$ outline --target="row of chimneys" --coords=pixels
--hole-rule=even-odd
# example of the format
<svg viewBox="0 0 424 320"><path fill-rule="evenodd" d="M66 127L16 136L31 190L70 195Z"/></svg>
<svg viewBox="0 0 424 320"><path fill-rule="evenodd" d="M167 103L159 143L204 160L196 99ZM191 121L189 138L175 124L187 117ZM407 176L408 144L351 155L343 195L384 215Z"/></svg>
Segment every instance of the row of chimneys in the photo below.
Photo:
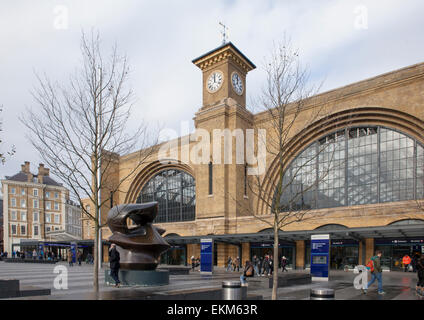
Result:
<svg viewBox="0 0 424 320"><path fill-rule="evenodd" d="M45 176L49 176L49 170L48 168L44 168L44 164L40 163L38 169L37 179L38 183L42 184L43 182L43 177ZM25 162L22 166L21 164L21 171L27 174L27 181L29 182L33 182L34 175L30 172L30 162L26 161Z"/></svg>

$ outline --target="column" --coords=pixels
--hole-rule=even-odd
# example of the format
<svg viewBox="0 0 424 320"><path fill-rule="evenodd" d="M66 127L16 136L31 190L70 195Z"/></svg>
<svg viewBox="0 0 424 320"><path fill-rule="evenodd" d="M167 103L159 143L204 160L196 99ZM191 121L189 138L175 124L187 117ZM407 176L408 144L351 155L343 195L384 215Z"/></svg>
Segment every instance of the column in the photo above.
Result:
<svg viewBox="0 0 424 320"><path fill-rule="evenodd" d="M304 269L305 265L305 241L301 240L300 241L296 241L296 260L294 264L296 269Z"/></svg>

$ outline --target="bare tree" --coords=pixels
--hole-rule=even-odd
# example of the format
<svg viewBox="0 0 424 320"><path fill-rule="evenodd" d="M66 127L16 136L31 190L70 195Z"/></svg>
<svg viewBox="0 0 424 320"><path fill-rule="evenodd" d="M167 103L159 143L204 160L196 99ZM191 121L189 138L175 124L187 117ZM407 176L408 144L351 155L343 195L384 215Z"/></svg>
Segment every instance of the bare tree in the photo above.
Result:
<svg viewBox="0 0 424 320"><path fill-rule="evenodd" d="M98 292L99 246L99 231L104 225L100 219L100 209L108 205L113 195L120 191L122 184L136 172L153 152L156 139L144 123L130 133L127 126L133 104L133 92L127 85L129 69L126 57L118 55L116 45L112 49L111 55L107 57L102 53L100 35L92 33L88 38L83 31L81 42L82 64L65 85L54 83L45 76L41 77L37 75L38 85L33 93L36 106L19 118L29 131L28 139L52 171L71 191L76 200L81 206L83 214L93 223L95 232L94 247L94 275L93 284L94 290ZM134 160L131 167L116 169L119 156L134 150L140 150L133 154ZM94 211L89 212L82 202L87 198L94 205Z"/></svg>
<svg viewBox="0 0 424 320"><path fill-rule="evenodd" d="M5 164L6 160L6 153L8 156L12 156L15 152L16 151L15 146L12 146L10 151L4 152L0 149L0 162L3 164ZM4 131L3 130L2 125L3 123L0 117L0 132ZM0 138L0 145L2 148L3 144L3 141L1 137ZM0 114L3 110L3 105L0 105Z"/></svg>
<svg viewBox="0 0 424 320"><path fill-rule="evenodd" d="M246 182L246 190L260 202L264 204L264 209L259 213L256 208L257 203L243 202L240 210L250 214L272 228L274 241L273 248L273 280L272 299L277 300L278 276L278 251L280 231L289 225L317 217L313 210L313 195L319 182L325 179L331 173L334 166L341 165L340 160L333 161L337 150L337 143L326 141L317 144L312 153L301 154L292 162L294 154L299 146L294 144L296 136L302 129L325 117L325 105L322 101L312 108L307 107L314 104L314 97L320 87L313 88L308 85L309 75L306 69L301 66L298 52L292 49L289 41L285 41L275 45L269 59L265 60L264 67L267 76L266 82L260 95L254 102L255 108L260 110L264 119L255 129L266 129L266 141L260 141L262 136L258 135L258 142L266 146L266 151L270 159L274 160L273 170L277 175L272 179L265 179L263 175L250 175ZM325 156L328 164L316 171L315 159L320 156ZM290 163L294 164L287 170Z"/></svg>

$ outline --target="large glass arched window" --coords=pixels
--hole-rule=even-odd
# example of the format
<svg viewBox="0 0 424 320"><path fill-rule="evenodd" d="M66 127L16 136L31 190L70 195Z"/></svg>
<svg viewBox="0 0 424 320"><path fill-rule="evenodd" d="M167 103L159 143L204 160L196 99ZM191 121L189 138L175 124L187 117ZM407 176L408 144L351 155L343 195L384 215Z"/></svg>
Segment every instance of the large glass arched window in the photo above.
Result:
<svg viewBox="0 0 424 320"><path fill-rule="evenodd" d="M143 188L137 200L137 203L146 202L157 201L159 208L158 214L155 220L156 223L169 222L186 221L195 220L195 179L190 175L183 171L171 169L160 172L147 182Z"/></svg>
<svg viewBox="0 0 424 320"><path fill-rule="evenodd" d="M316 208L326 208L418 199L424 198L424 147L415 140L402 133L384 127L374 126L372 127L363 127L349 128L334 132L308 146L303 152L295 158L286 171L283 178L283 192L280 199L280 211Z"/></svg>

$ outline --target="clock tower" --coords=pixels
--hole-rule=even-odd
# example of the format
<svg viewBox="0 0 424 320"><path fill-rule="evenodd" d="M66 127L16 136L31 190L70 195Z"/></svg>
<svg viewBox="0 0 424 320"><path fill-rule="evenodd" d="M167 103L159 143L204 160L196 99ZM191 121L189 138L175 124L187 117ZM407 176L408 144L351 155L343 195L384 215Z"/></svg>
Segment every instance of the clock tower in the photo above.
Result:
<svg viewBox="0 0 424 320"><path fill-rule="evenodd" d="M239 105L246 108L246 74L257 67L230 42L229 42L197 58L192 61L195 65L201 69L203 74L203 104L202 109L211 107L219 103L224 99L231 98Z"/></svg>
<svg viewBox="0 0 424 320"><path fill-rule="evenodd" d="M237 233L238 224L236 222L238 217L246 215L245 210L240 210L240 204L247 205L250 200L243 187L245 179L245 161L238 164L236 152L245 153L245 150L237 150L238 143L242 140L244 149L244 137L246 130L253 128L253 115L246 107L246 77L248 72L256 68L254 64L230 42L229 42L191 61L202 70L203 94L203 102L202 106L195 115L194 120L195 128L209 133L210 141L210 160L206 163L193 164L196 177L196 218L199 222L199 228L210 228L210 219L215 219L223 229L216 230L217 233ZM226 152L231 155L231 161L224 157ZM209 221L203 227L201 221ZM225 149L230 144L232 149Z"/></svg>

